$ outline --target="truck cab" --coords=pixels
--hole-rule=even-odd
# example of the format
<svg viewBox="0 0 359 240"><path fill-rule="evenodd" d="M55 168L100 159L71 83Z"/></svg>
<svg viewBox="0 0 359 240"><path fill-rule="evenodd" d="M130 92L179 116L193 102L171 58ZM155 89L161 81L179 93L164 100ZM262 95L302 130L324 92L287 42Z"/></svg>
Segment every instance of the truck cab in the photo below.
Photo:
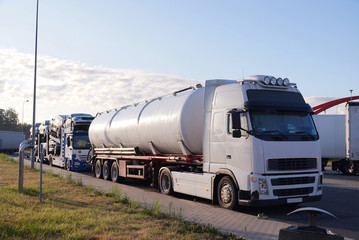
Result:
<svg viewBox="0 0 359 240"><path fill-rule="evenodd" d="M295 83L290 83L288 79L275 78L271 76L256 75L242 81L226 80L212 80L206 81L204 98L203 153L203 173L188 173L171 171L174 191L184 193L218 201L221 207L232 209L235 205L262 206L292 204L320 200L322 196L322 185L321 158L319 138L312 116L312 109L304 100ZM167 186L159 177L160 186Z"/></svg>
<svg viewBox="0 0 359 240"><path fill-rule="evenodd" d="M87 157L90 151L91 146L88 135L88 129L93 117L88 114L72 114L67 119L68 121L63 120L68 116L66 115L59 115L53 119L53 125L57 127L52 129L52 133L48 132L44 135L43 139L37 143L41 149L37 155L37 159L43 158L45 160L49 161L50 165L62 167L68 170L80 171L83 170L89 170L90 166L87 161Z"/></svg>
<svg viewBox="0 0 359 240"><path fill-rule="evenodd" d="M311 116L313 109L306 103L294 84L290 84L287 80L278 79L268 76L253 76L248 80L217 86L213 92L212 99L212 106L207 113L210 123L204 127L210 130L205 132L204 143L209 145L204 152L204 172L215 173L219 175L223 172L227 172L232 176L232 180L239 190L238 202L242 205L265 205L293 203L308 201L319 200L322 194L322 180L319 138L315 125Z"/></svg>
<svg viewBox="0 0 359 240"><path fill-rule="evenodd" d="M65 157L66 161L65 166L68 170L86 170L90 167L89 166L87 162L87 156L91 146L88 135L88 131L72 131L70 132L65 135L66 142L65 149Z"/></svg>

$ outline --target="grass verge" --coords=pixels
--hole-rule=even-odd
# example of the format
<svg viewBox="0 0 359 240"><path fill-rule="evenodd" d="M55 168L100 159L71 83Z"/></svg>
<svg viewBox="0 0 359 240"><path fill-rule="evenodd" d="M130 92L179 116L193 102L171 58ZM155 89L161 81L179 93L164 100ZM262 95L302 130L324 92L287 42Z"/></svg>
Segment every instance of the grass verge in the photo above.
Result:
<svg viewBox="0 0 359 240"><path fill-rule="evenodd" d="M138 203L134 203L129 197L116 188L110 193L105 194L91 188L84 188L80 182L73 181L70 174L65 180L50 172L43 175L43 202L39 203L39 172L25 168L23 193L19 195L17 187L18 178L18 164L14 162L4 154L0 154L0 239L245 239L240 237L220 233L217 229L210 226L203 226L186 222L171 214L159 212L158 204L154 204L153 209L142 209Z"/></svg>

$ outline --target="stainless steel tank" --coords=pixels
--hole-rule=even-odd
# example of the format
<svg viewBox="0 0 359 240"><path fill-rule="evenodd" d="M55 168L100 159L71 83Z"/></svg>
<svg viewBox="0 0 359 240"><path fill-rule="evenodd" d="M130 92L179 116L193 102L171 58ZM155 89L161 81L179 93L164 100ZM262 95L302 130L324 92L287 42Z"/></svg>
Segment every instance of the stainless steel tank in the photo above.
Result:
<svg viewBox="0 0 359 240"><path fill-rule="evenodd" d="M100 113L92 122L89 129L89 137L92 144L96 147L138 147L143 152L147 154L152 153L151 148L151 144L163 154L179 154L183 153L180 146L182 142L185 147L193 154L202 154L202 143L203 123L204 107L203 109L204 97L204 88L199 88L194 90L190 90L183 92L147 101L142 103L129 106Z"/></svg>

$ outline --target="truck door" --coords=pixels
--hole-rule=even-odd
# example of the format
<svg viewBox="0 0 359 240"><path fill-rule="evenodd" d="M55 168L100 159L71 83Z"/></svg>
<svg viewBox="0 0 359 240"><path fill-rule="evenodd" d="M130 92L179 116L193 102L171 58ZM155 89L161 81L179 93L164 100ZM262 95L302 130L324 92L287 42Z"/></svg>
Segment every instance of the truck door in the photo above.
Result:
<svg viewBox="0 0 359 240"><path fill-rule="evenodd" d="M224 164L226 163L225 150L225 132L226 134L225 127L225 115L224 111L214 111L212 117L212 121L210 141L210 151L211 163L215 163Z"/></svg>
<svg viewBox="0 0 359 240"><path fill-rule="evenodd" d="M65 157L71 159L72 155L73 143L73 137L72 135L68 135L68 136L66 140L66 146Z"/></svg>
<svg viewBox="0 0 359 240"><path fill-rule="evenodd" d="M250 136L248 132L248 123L247 112L235 112L229 111L226 116L226 126L225 143L226 161L227 165L232 166L236 168L250 172L252 167L252 146ZM233 126L234 126L233 121L240 121L240 129L234 129ZM233 120L232 114L238 114L237 120Z"/></svg>

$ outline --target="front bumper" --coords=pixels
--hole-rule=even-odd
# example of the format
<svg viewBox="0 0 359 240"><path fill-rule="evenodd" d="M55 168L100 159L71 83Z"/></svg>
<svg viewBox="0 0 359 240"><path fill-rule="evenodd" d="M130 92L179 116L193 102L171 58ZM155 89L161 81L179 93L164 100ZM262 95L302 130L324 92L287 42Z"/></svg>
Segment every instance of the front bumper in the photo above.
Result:
<svg viewBox="0 0 359 240"><path fill-rule="evenodd" d="M308 202L320 201L322 197L322 195L319 195L315 196L310 196L295 198L287 198L277 199L263 200L253 199L249 201L239 201L239 205L246 206L264 207L269 206L275 206L292 204L296 204ZM295 201L291 202L291 199L301 199L301 201Z"/></svg>

